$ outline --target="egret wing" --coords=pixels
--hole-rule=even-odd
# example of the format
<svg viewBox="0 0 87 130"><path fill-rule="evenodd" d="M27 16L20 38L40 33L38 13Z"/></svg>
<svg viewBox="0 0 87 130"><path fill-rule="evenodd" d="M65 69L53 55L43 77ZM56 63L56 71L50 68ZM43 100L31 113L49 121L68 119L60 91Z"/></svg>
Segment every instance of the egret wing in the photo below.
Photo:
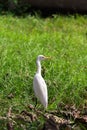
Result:
<svg viewBox="0 0 87 130"><path fill-rule="evenodd" d="M47 88L46 84L44 80L41 75L36 74L34 78L33 85L36 97L40 100L42 104L46 107L48 103L48 99Z"/></svg>

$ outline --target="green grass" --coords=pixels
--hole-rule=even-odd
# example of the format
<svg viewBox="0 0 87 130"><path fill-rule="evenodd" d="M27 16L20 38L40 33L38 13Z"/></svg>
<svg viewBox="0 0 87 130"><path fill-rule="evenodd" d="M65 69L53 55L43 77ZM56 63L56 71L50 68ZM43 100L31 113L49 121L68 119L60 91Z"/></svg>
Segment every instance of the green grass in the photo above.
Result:
<svg viewBox="0 0 87 130"><path fill-rule="evenodd" d="M83 106L87 103L87 16L76 16L76 18L73 16L64 16L56 15L52 18L43 18L32 16L28 16L25 18L20 18L9 15L7 16L0 16L0 115L6 115L8 110L11 105L14 113L19 113L24 109L30 104L36 104L33 100L34 94L32 84L34 75L36 71L36 59L37 55L42 54L47 56L51 56L52 58L51 60L42 62L42 66L44 66L45 70L45 78L48 88L49 97L49 101L48 110L52 110L56 109L58 104L62 102L66 104L74 104L78 107ZM8 95L12 93L14 98L8 100Z"/></svg>

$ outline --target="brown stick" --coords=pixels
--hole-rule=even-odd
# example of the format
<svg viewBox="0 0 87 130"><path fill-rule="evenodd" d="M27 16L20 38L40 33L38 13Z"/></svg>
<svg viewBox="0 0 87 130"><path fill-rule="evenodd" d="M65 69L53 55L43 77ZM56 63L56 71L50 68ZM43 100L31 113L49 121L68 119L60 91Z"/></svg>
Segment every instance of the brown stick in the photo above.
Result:
<svg viewBox="0 0 87 130"><path fill-rule="evenodd" d="M12 109L10 106L8 113L7 114L8 121L7 124L7 129L10 130L14 130L13 125L13 124L10 118L11 117L11 113Z"/></svg>

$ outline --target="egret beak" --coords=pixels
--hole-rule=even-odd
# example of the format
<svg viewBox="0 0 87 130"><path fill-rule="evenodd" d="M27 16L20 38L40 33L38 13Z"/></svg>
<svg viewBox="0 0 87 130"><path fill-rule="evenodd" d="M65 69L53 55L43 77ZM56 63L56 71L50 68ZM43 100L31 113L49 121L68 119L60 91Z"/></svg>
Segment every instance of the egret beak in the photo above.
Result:
<svg viewBox="0 0 87 130"><path fill-rule="evenodd" d="M51 59L51 57L44 57L44 59Z"/></svg>

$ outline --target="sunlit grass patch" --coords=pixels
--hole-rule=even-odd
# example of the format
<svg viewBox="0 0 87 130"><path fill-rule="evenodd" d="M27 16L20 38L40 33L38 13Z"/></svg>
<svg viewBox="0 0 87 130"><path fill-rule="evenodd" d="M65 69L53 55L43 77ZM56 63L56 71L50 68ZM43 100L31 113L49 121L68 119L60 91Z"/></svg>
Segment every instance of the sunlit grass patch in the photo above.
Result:
<svg viewBox="0 0 87 130"><path fill-rule="evenodd" d="M9 16L0 16L0 86L1 90L0 93L0 97L1 103L0 101L1 114L6 113L9 106L13 106L15 113L17 109L19 112L29 104L34 104L33 98L34 96L32 85L33 78L36 71L36 59L37 55L41 54L53 57L51 60L46 62L42 62L42 65L45 69L45 79L48 87L49 99L48 109L56 109L58 104L62 102L69 104L74 104L79 107L80 105L84 105L86 101L87 97L87 60L87 18L83 16L77 16L75 19L74 16L54 16L54 18L45 18L45 19L33 16L28 16L25 18L21 18ZM8 95L12 94L14 98L8 99Z"/></svg>

